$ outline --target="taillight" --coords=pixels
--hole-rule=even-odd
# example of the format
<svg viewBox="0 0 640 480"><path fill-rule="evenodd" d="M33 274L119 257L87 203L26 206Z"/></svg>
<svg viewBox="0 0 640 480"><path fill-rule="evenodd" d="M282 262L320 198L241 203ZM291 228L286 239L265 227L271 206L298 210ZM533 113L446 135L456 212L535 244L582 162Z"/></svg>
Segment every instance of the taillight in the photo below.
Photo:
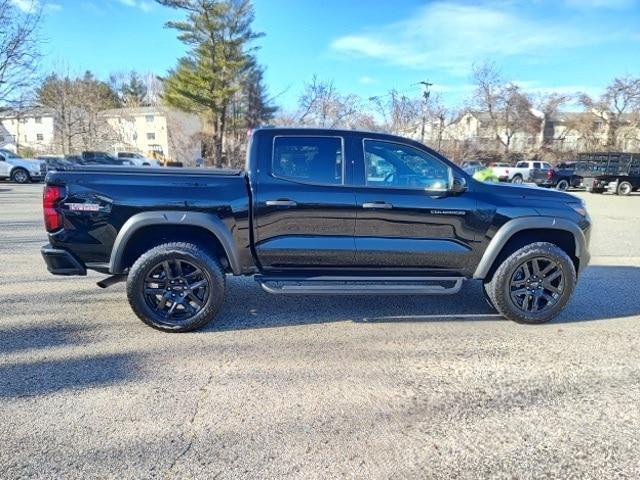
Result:
<svg viewBox="0 0 640 480"><path fill-rule="evenodd" d="M52 232L61 228L63 224L63 218L61 213L55 208L57 203L64 197L65 193L64 187L50 185L46 185L43 194L43 206L45 227L48 232Z"/></svg>
<svg viewBox="0 0 640 480"><path fill-rule="evenodd" d="M546 175L548 179L552 179L553 175L553 170L548 170Z"/></svg>

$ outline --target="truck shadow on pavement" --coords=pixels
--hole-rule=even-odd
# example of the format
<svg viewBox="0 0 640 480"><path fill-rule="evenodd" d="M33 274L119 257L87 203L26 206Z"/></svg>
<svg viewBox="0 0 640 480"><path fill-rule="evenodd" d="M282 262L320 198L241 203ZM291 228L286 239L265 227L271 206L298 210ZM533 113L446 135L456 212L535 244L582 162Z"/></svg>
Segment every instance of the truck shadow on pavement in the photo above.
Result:
<svg viewBox="0 0 640 480"><path fill-rule="evenodd" d="M449 296L348 296L294 295L273 296L264 292L253 282L240 279L231 279L227 293L227 299L216 319L203 331L221 331L303 325L348 321L367 323L384 322L440 322L463 321L494 321L503 319L484 300L480 282L467 282L458 294ZM561 324L610 319L640 315L640 296L638 290L640 283L640 268L628 266L593 266L584 271L573 296L566 308L552 323Z"/></svg>
<svg viewBox="0 0 640 480"><path fill-rule="evenodd" d="M64 390L79 390L94 387L99 387L132 381L137 369L136 355L130 354L106 354L72 358L50 359L45 359L26 362L11 363L0 366L0 398L13 397L25 397L48 394Z"/></svg>

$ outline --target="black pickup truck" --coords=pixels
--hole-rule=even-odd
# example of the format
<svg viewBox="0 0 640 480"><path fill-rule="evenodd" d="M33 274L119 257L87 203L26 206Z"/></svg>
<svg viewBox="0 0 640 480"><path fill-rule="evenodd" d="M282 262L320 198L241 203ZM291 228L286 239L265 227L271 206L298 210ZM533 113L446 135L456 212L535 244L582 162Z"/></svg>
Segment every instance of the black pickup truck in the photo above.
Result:
<svg viewBox="0 0 640 480"><path fill-rule="evenodd" d="M98 283L103 287L126 280L129 305L146 324L165 331L191 331L212 321L223 301L226 274L253 276L267 292L278 294L457 294L465 278L482 280L486 298L503 316L522 323L540 323L555 317L569 300L580 272L587 266L590 219L581 200L569 194L544 189L477 182L440 154L414 141L381 133L319 129L261 128L251 134L246 170L164 169L84 167L47 174L44 196L44 215L50 243L41 249L50 273L61 275L85 275L88 268L111 276Z"/></svg>

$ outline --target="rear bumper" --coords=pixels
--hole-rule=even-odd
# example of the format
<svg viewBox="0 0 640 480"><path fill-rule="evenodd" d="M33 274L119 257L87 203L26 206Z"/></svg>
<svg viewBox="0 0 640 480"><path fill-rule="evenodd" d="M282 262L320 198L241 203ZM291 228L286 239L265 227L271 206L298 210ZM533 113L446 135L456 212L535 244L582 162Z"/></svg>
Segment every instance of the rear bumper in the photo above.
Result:
<svg viewBox="0 0 640 480"><path fill-rule="evenodd" d="M41 248L41 253L47 266L49 272L55 275L63 275L67 276L74 275L78 275L82 276L86 275L86 268L81 261L72 254L66 250L58 249L48 244Z"/></svg>

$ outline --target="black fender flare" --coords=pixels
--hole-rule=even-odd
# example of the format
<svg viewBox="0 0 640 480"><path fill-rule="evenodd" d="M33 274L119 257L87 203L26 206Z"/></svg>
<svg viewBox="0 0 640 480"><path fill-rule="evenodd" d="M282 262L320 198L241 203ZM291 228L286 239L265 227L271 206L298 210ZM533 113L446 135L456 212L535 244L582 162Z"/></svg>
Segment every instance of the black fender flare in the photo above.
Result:
<svg viewBox="0 0 640 480"><path fill-rule="evenodd" d="M588 251L588 242L584 233L576 223L566 219L554 217L534 216L529 217L522 217L513 219L504 224L497 232L490 242L479 263L473 275L473 279L484 279L488 274L494 262L504 247L513 235L521 231L533 229L561 230L566 231L572 234L574 238L575 248L575 255L579 262L580 272L587 266L590 259L590 255Z"/></svg>
<svg viewBox="0 0 640 480"><path fill-rule="evenodd" d="M144 212L134 215L128 219L120 230L113 245L109 265L109 272L115 275L124 273L125 268L123 264L127 245L132 237L139 229L150 226L165 226L169 228L173 225L186 225L204 228L214 235L221 243L232 271L237 275L241 274L240 262L231 231L217 215L199 212L169 211Z"/></svg>

